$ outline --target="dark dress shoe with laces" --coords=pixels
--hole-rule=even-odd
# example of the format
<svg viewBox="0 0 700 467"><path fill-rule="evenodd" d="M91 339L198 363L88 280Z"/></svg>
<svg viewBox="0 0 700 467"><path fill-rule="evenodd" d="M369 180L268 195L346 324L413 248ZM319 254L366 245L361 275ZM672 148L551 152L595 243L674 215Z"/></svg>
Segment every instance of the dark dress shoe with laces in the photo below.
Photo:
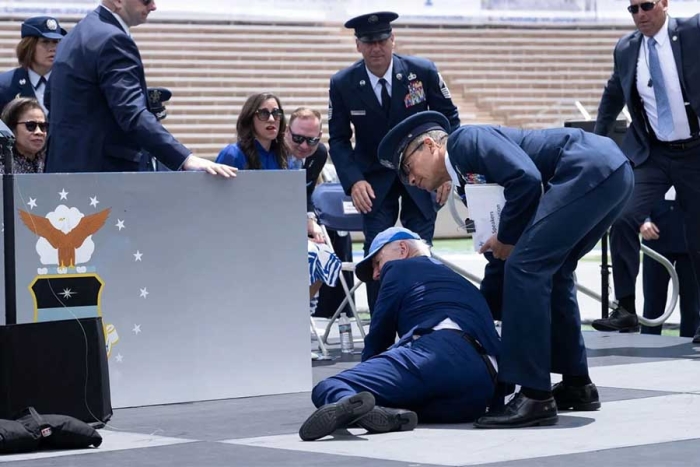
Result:
<svg viewBox="0 0 700 467"><path fill-rule="evenodd" d="M493 413L489 413L479 418L474 424L475 427L488 429L511 428L519 428L535 426L547 426L556 424L558 420L557 409L556 403L553 396L546 400L538 400L532 399L518 392L513 399L500 410Z"/></svg>
<svg viewBox="0 0 700 467"><path fill-rule="evenodd" d="M563 411L569 410L576 411L594 411L599 409L601 405L597 388L593 383L587 384L583 386L571 386L560 382L553 386L552 391L558 410Z"/></svg>
<svg viewBox="0 0 700 467"><path fill-rule="evenodd" d="M355 395L346 397L335 403L325 405L316 410L302 425L299 431L300 438L305 441L310 441L322 438L333 433L336 430L347 427L371 411L375 405L375 400L373 395L368 392L361 392Z"/></svg>
<svg viewBox="0 0 700 467"><path fill-rule="evenodd" d="M618 308L612 312L608 318L601 319L597 319L592 322L592 327L599 331L637 332L640 328L637 315L620 308Z"/></svg>
<svg viewBox="0 0 700 467"><path fill-rule="evenodd" d="M692 340L692 343L696 344L700 344L700 327L699 327L696 332Z"/></svg>
<svg viewBox="0 0 700 467"><path fill-rule="evenodd" d="M385 433L399 431L411 431L417 426L418 420L417 414L412 411L403 409L389 408L379 406L375 406L370 412L357 421L357 425L365 429L370 433Z"/></svg>

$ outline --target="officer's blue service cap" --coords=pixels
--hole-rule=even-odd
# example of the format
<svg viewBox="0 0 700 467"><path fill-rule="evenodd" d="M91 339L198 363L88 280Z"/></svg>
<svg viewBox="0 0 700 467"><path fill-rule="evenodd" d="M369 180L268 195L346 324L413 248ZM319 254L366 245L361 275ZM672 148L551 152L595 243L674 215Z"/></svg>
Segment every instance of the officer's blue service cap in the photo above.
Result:
<svg viewBox="0 0 700 467"><path fill-rule="evenodd" d="M21 24L21 37L41 37L49 39L60 40L67 34L66 30L60 27L58 20L52 17L43 16L29 18Z"/></svg>
<svg viewBox="0 0 700 467"><path fill-rule="evenodd" d="M384 137L380 143L378 149L378 156L380 163L384 166L401 174L401 165L403 161L405 150L412 140L424 133L434 130L442 130L448 133L450 132L450 124L448 119L441 113L434 111L424 111L415 114L405 119L389 131Z"/></svg>
<svg viewBox="0 0 700 467"><path fill-rule="evenodd" d="M387 244L395 241L412 239L419 240L421 239L419 235L403 227L392 227L383 231L376 236L371 244L369 254L359 262L356 266L355 272L358 278L364 282L368 282L372 280L373 273L372 258Z"/></svg>
<svg viewBox="0 0 700 467"><path fill-rule="evenodd" d="M392 29L390 23L398 18L399 14L392 12L376 12L359 16L351 19L346 22L344 26L346 28L355 30L355 36L362 42L375 42L385 40L391 36Z"/></svg>
<svg viewBox="0 0 700 467"><path fill-rule="evenodd" d="M169 89L161 87L154 87L152 88L148 88L147 92L148 98L148 107L151 113L155 115L158 120L164 119L167 115L166 109L163 103L168 101L172 97L172 93Z"/></svg>

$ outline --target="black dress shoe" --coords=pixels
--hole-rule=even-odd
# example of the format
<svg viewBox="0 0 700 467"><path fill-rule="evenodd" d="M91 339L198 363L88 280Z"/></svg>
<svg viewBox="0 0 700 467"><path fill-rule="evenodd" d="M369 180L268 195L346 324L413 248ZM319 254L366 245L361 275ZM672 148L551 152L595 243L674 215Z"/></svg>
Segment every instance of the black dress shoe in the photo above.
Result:
<svg viewBox="0 0 700 467"><path fill-rule="evenodd" d="M418 420L417 414L410 410L390 408L375 406L370 412L357 421L357 425L365 429L370 433L384 433L398 431L411 431L417 426Z"/></svg>
<svg viewBox="0 0 700 467"><path fill-rule="evenodd" d="M620 308L618 308L612 312L608 318L602 319L597 319L592 322L592 327L599 331L637 332L640 328L637 315Z"/></svg>
<svg viewBox="0 0 700 467"><path fill-rule="evenodd" d="M570 386L561 382L554 385L552 389L553 396L556 402L557 408L560 411L570 410L577 411L594 411L599 409L601 405L597 388L593 383L587 384L583 386Z"/></svg>
<svg viewBox="0 0 700 467"><path fill-rule="evenodd" d="M692 343L696 344L700 344L700 328L699 326L692 340Z"/></svg>
<svg viewBox="0 0 700 467"><path fill-rule="evenodd" d="M520 428L534 426L546 426L556 424L558 420L557 407L553 397L542 401L529 398L521 393L518 393L503 409L493 413L489 413L479 418L473 425L478 428Z"/></svg>
<svg viewBox="0 0 700 467"><path fill-rule="evenodd" d="M312 441L326 436L341 428L346 428L357 420L365 415L373 409L375 404L374 396L368 392L361 392L355 395L346 397L335 403L325 405L316 410L303 424L299 431L300 438L305 441Z"/></svg>

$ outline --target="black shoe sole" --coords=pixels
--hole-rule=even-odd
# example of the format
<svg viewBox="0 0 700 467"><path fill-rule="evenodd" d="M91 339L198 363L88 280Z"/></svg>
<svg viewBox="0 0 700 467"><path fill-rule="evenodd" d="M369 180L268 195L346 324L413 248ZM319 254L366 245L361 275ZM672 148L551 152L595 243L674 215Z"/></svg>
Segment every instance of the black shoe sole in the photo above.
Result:
<svg viewBox="0 0 700 467"><path fill-rule="evenodd" d="M541 426L551 426L557 424L558 420L558 415L555 416L532 420L529 420L524 422L509 424L501 424L485 423L478 420L474 423L474 427L482 429L500 429L521 428Z"/></svg>
<svg viewBox="0 0 700 467"><path fill-rule="evenodd" d="M300 438L305 441L311 441L319 439L331 434L338 429L346 427L350 425L368 413L374 408L375 402L373 395L368 392L362 392L336 403L326 405L318 409L304 422L300 428L299 433Z"/></svg>
<svg viewBox="0 0 700 467"><path fill-rule="evenodd" d="M357 422L358 425L366 430L370 433L385 433L399 431L411 431L417 426L418 420L417 413L410 411L406 411L399 413L391 413L375 407L375 409L371 411Z"/></svg>
<svg viewBox="0 0 700 467"><path fill-rule="evenodd" d="M640 328L639 325L625 326L614 326L607 324L594 321L590 324L595 330L603 332L638 332Z"/></svg>
<svg viewBox="0 0 700 467"><path fill-rule="evenodd" d="M601 408L601 403L598 401L592 401L594 402L580 403L573 403L561 405L557 402L557 411L595 411Z"/></svg>

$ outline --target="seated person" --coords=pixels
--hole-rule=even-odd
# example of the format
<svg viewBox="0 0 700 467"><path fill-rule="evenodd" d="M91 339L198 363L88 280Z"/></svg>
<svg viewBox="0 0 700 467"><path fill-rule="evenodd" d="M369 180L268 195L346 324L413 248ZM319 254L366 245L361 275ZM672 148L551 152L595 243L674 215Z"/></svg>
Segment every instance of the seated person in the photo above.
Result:
<svg viewBox="0 0 700 467"><path fill-rule="evenodd" d="M372 242L369 253L357 266L356 273L359 279L366 282L373 278L380 281L378 297L362 355L362 363L322 381L312 390L312 401L318 409L304 422L299 432L301 440L316 440L355 423L372 433L414 429L417 422L456 423L474 420L484 413L493 396L500 343L488 306L477 288L446 266L431 258L428 246L413 232L404 228L392 227L378 234ZM402 337L394 344L397 333Z"/></svg>
<svg viewBox="0 0 700 467"><path fill-rule="evenodd" d="M216 162L238 168L240 170L274 170L287 169L287 158L289 153L285 141L286 122L283 109L279 99L275 95L267 93L253 94L246 100L238 117L236 128L237 136L237 143L226 146L217 157Z"/></svg>
<svg viewBox="0 0 700 467"><path fill-rule="evenodd" d="M15 142L13 149L12 173L40 173L44 172L45 152L45 147L48 125L44 111L37 99L26 97L18 97L9 102L5 107L0 118L15 135ZM3 159L0 163L0 173L4 174L7 164Z"/></svg>
<svg viewBox="0 0 700 467"><path fill-rule="evenodd" d="M693 337L700 324L700 306L699 293L693 271L692 261L688 253L684 227L683 213L678 207L675 200L675 190L672 189L672 194L668 193L665 199L657 204L640 228L644 244L665 257L674 265L679 279L680 317L680 337ZM666 309L668 286L670 276L665 267L647 255L643 255L644 318L655 319L661 316ZM662 325L652 327L642 326L641 333L661 335Z"/></svg>
<svg viewBox="0 0 700 467"><path fill-rule="evenodd" d="M342 263L329 246L323 243L318 243L310 239L307 241L308 247L308 257L310 281L310 298L312 301L318 293L323 284L334 287L341 271ZM313 313L313 308L310 313Z"/></svg>

